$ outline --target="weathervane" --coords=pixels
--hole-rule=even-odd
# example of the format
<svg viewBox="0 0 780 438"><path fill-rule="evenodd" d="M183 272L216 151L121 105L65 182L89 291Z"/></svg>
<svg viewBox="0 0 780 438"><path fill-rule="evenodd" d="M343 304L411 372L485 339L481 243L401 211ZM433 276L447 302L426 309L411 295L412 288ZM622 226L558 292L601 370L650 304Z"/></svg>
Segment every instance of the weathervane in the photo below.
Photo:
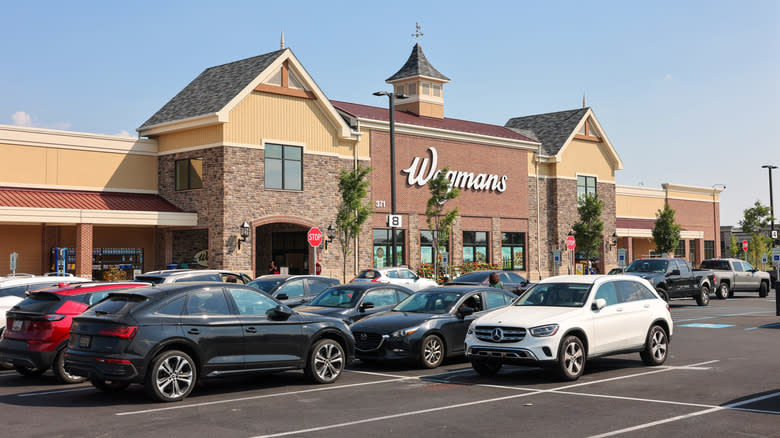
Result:
<svg viewBox="0 0 780 438"><path fill-rule="evenodd" d="M416 32L410 35L414 37L419 41L419 37L423 36L424 35L421 31L421 27L419 24L419 22L416 22Z"/></svg>

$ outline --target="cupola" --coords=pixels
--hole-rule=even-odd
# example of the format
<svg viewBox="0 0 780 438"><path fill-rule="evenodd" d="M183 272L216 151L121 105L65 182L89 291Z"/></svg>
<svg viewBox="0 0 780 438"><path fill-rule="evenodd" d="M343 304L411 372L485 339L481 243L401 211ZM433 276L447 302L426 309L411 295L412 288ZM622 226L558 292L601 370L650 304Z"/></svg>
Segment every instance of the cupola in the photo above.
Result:
<svg viewBox="0 0 780 438"><path fill-rule="evenodd" d="M385 81L394 86L394 93L407 95L407 99L397 100L395 104L395 109L417 115L444 119L443 106L443 85L451 80L442 74L432 66L425 56L418 42L414 47L408 59L401 69Z"/></svg>

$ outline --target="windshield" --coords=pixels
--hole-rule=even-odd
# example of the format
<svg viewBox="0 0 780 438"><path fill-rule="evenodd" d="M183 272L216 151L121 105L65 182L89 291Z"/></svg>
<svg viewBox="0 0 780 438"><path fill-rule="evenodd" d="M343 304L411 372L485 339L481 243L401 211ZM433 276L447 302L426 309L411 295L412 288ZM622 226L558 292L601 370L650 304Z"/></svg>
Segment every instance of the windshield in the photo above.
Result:
<svg viewBox="0 0 780 438"><path fill-rule="evenodd" d="M515 302L514 306L541 306L564 307L582 307L587 299L591 284L575 283L545 283L538 284L524 294Z"/></svg>
<svg viewBox="0 0 780 438"><path fill-rule="evenodd" d="M267 293L271 293L273 289L274 289L286 279L282 278L274 278L272 279L260 279L249 282L248 286L254 287L263 291Z"/></svg>
<svg viewBox="0 0 780 438"><path fill-rule="evenodd" d="M625 272L639 272L662 273L666 272L668 263L666 260L650 259L641 259L633 261L626 269Z"/></svg>
<svg viewBox="0 0 780 438"><path fill-rule="evenodd" d="M724 270L731 270L729 264L728 260L706 260L701 263L701 269Z"/></svg>
<svg viewBox="0 0 780 438"><path fill-rule="evenodd" d="M370 279L379 278L381 275L379 271L373 270L363 270L357 277L357 278L364 279Z"/></svg>
<svg viewBox="0 0 780 438"><path fill-rule="evenodd" d="M454 281L471 282L486 282L486 281L490 274L490 272L473 272L461 276L456 278Z"/></svg>
<svg viewBox="0 0 780 438"><path fill-rule="evenodd" d="M411 295L396 306L393 311L440 314L448 313L450 311L461 295L460 293L450 292L424 292Z"/></svg>
<svg viewBox="0 0 780 438"><path fill-rule="evenodd" d="M350 308L355 306L361 295L359 290L347 288L336 288L338 287L326 289L309 304L312 306L343 308Z"/></svg>

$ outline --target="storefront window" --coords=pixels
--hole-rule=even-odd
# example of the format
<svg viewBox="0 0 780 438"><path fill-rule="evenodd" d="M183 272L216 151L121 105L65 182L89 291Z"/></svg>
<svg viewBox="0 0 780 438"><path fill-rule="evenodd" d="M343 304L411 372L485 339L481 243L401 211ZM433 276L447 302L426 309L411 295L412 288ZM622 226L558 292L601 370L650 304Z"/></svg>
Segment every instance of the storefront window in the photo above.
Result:
<svg viewBox="0 0 780 438"><path fill-rule="evenodd" d="M680 239L676 248L674 252L674 257L679 258L683 258L685 255L685 241L681 239Z"/></svg>
<svg viewBox="0 0 780 438"><path fill-rule="evenodd" d="M265 187L273 189L298 190L302 190L302 147L280 145L276 144L265 144L265 165L264 169L265 177Z"/></svg>
<svg viewBox="0 0 780 438"><path fill-rule="evenodd" d="M586 176L577 176L577 196L578 202L584 195L595 195L597 191L596 190L596 177Z"/></svg>
<svg viewBox="0 0 780 438"><path fill-rule="evenodd" d="M469 262L486 263L488 251L487 237L488 233L484 231L463 231L463 263Z"/></svg>
<svg viewBox="0 0 780 438"><path fill-rule="evenodd" d="M198 189L202 188L202 158L195 158L191 159L175 160L175 190L183 190Z"/></svg>
<svg viewBox="0 0 780 438"><path fill-rule="evenodd" d="M694 264L696 260L696 252L695 248L696 246L695 240L690 240L689 243L689 259L688 259L691 264Z"/></svg>
<svg viewBox="0 0 780 438"><path fill-rule="evenodd" d="M373 266L377 268L387 267L392 265L392 253L390 252L392 247L392 230L388 229L373 229ZM405 241L405 234L403 229L396 229L395 233L396 239L396 265L405 265L404 253Z"/></svg>
<svg viewBox="0 0 780 438"><path fill-rule="evenodd" d="M715 251L714 253L715 245L713 240L707 240L705 241L704 242L704 251L705 253L704 258L706 259L710 259L715 257Z"/></svg>
<svg viewBox="0 0 780 438"><path fill-rule="evenodd" d="M506 232L502 234L502 269L507 270L525 270L525 233L515 232Z"/></svg>
<svg viewBox="0 0 780 438"><path fill-rule="evenodd" d="M434 245L434 241L435 231L425 230L420 232L421 264L433 264L434 251L433 249ZM450 252L449 241L442 250L449 255ZM444 254L440 254L440 258L444 256ZM441 263L442 259L439 260Z"/></svg>

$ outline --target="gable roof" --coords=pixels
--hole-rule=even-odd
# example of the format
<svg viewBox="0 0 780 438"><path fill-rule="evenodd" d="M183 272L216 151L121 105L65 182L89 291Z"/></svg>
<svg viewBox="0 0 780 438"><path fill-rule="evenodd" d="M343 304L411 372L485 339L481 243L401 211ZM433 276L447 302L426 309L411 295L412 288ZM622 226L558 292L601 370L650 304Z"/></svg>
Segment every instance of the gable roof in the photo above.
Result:
<svg viewBox="0 0 780 438"><path fill-rule="evenodd" d="M436 118L420 116L400 111L394 113L395 123L413 125L451 131L517 140L527 142L538 143L537 141L512 130L499 125L495 125L449 118ZM350 116L358 118L385 122L389 122L389 112L387 108L377 107L338 101L331 101L335 108Z"/></svg>
<svg viewBox="0 0 780 438"><path fill-rule="evenodd" d="M415 44L409 57L405 64L401 68L400 70L386 80L386 82L391 82L418 76L424 76L449 82L449 78L442 74L432 66L425 56L421 47L419 44Z"/></svg>
<svg viewBox="0 0 780 438"><path fill-rule="evenodd" d="M143 124L139 130L155 125L201 116L218 112L224 107L240 92L261 73L273 63L285 50L279 50L273 52L213 67L207 68Z"/></svg>
<svg viewBox="0 0 780 438"><path fill-rule="evenodd" d="M542 143L542 150L544 154L551 156L556 155L564 146L580 122L589 110L589 107L577 109L512 118L505 125L506 127L517 131L524 130L531 131L536 138Z"/></svg>

